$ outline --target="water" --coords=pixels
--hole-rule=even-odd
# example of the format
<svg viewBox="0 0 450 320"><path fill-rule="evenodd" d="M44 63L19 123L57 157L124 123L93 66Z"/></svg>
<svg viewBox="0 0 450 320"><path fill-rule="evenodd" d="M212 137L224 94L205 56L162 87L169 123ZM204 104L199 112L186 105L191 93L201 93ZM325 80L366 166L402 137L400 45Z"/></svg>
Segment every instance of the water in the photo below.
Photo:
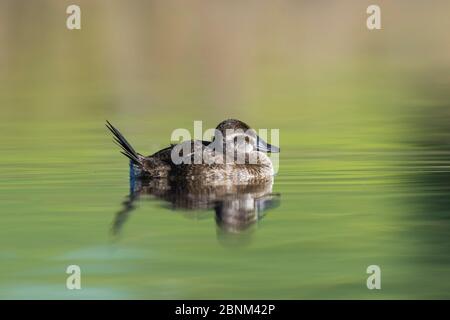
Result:
<svg viewBox="0 0 450 320"><path fill-rule="evenodd" d="M448 19L436 19L434 15L448 13L448 5L405 4L408 8L402 11L385 4L387 24L380 34L357 28L366 10L354 2L337 11L327 5L268 5L267 10L225 4L221 8L210 4L179 11L165 2L147 4L137 1L130 5L83 1L83 31L69 34L64 25L64 5L47 1L45 6L9 1L0 12L11 19L0 19L0 148L0 298L113 299L224 299L228 298L277 299L383 299L450 298L450 220L450 160ZM240 119L257 128L280 128L280 169L272 184L249 190L212 190L174 195L138 187L131 195L127 160L120 154L104 125L106 118L119 128L140 153L150 154L168 145L173 128L192 129L194 120L203 120L206 130L229 116ZM81 269L81 290L66 290L67 266L78 265ZM368 265L380 265L382 290L367 290ZM345 13L345 19L335 19L336 12ZM323 29L325 20L334 34ZM245 213L233 219L233 212Z"/></svg>
<svg viewBox="0 0 450 320"><path fill-rule="evenodd" d="M1 298L292 298L431 298L448 297L449 241L448 237L450 152L431 146L406 147L395 150L365 148L353 151L329 151L334 147L327 147L302 150L299 145L291 143L282 144L280 171L272 186L261 186L262 194L277 194L258 218L251 217L237 229L220 221L213 207L205 205L205 209L194 206L200 199L194 197L189 205L182 201L177 205L173 199L143 191L130 201L127 160L117 152L101 122L73 123L51 125L23 136L18 133L10 136L2 162L1 204L2 208L1 257ZM374 263L382 268L382 290L377 293L366 289L366 267ZM82 291L70 291L65 288L66 268L72 264L80 265L82 272ZM256 193L231 190L230 201L247 197L247 201L253 201ZM27 130L29 126L12 123L3 125L5 130Z"/></svg>

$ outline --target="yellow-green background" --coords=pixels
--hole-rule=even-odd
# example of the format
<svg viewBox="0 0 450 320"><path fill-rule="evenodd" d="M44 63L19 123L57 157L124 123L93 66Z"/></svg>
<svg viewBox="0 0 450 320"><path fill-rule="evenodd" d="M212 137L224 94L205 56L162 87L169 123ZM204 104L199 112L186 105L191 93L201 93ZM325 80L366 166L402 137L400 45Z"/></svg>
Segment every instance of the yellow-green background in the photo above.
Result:
<svg viewBox="0 0 450 320"><path fill-rule="evenodd" d="M0 1L0 298L140 298L175 299L179 298L376 299L449 298L450 136L450 3L446 1L199 1L126 1L98 0ZM187 213L170 211L161 201L141 201L117 240L109 233L112 221L128 192L128 167L103 126L106 118L119 127L140 153L151 153L168 144L173 128L192 128L193 120L203 120L206 129L229 117L238 118L257 128L280 128L280 171L275 180L274 191L281 194L281 206L272 210L245 237L243 244L225 245L218 240L213 212L201 213L202 219L190 219ZM366 6L375 3L382 7L382 30L370 31L366 28ZM65 270L70 263L82 267L82 290L67 291ZM77 3L82 9L82 30L66 30L66 6ZM366 267L372 264L381 265L382 290L366 289Z"/></svg>

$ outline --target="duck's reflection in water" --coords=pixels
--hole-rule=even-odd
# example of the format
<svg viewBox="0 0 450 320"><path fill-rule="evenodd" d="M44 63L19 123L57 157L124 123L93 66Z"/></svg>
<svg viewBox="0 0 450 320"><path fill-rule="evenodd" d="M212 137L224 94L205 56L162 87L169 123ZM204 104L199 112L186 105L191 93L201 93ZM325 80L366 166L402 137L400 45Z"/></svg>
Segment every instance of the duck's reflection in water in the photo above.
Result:
<svg viewBox="0 0 450 320"><path fill-rule="evenodd" d="M116 215L113 223L112 232L117 236L122 229L130 214L135 207L136 202L145 199L154 199L165 200L171 210L181 210L185 216L196 218L198 211L210 211L215 213L218 241L226 245L239 245L247 243L250 239L251 234L258 222L268 209L277 207L280 202L280 195L272 193L273 178L266 180L240 185L231 184L217 185L204 184L198 181L172 181L163 179L153 180L132 180L130 182L130 193L124 202L121 210Z"/></svg>

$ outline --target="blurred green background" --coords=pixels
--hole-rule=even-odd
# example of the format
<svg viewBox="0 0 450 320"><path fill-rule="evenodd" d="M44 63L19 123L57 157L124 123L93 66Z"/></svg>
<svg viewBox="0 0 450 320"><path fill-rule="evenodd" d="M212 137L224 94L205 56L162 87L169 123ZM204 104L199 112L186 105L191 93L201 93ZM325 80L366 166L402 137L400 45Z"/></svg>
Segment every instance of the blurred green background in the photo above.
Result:
<svg viewBox="0 0 450 320"><path fill-rule="evenodd" d="M448 40L450 3L446 1L375 1L381 7L382 30L370 31L366 28L366 8L374 1L150 1L80 0L82 30L66 29L66 7L74 1L0 1L0 260L0 299L51 298L61 299L98 298L175 299L179 298L380 299L450 298L450 241L449 237L450 197L450 44ZM272 190L281 194L281 205L269 212L245 237L245 242L231 246L219 242L213 212L183 214L169 210L159 201L140 201L118 240L109 233L114 216L128 193L128 166L103 126L106 118L119 127L140 153L149 154L168 144L173 128L192 128L193 120L203 120L206 129L229 117L241 119L256 128L280 128L280 169ZM66 268L69 264L78 264L82 271L82 290L66 290ZM366 289L366 268L375 263L382 269L382 290Z"/></svg>

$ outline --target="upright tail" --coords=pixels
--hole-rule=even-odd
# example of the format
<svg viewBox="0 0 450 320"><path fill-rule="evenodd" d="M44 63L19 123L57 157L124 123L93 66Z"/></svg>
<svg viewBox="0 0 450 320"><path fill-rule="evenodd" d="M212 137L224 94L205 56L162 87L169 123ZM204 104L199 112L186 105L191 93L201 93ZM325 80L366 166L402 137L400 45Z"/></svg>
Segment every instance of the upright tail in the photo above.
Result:
<svg viewBox="0 0 450 320"><path fill-rule="evenodd" d="M110 130L114 137L114 142L120 147L122 148L121 153L130 159L134 164L139 165L141 164L139 155L119 131L119 130L114 127L110 122L106 120L106 123L107 121L106 127Z"/></svg>

